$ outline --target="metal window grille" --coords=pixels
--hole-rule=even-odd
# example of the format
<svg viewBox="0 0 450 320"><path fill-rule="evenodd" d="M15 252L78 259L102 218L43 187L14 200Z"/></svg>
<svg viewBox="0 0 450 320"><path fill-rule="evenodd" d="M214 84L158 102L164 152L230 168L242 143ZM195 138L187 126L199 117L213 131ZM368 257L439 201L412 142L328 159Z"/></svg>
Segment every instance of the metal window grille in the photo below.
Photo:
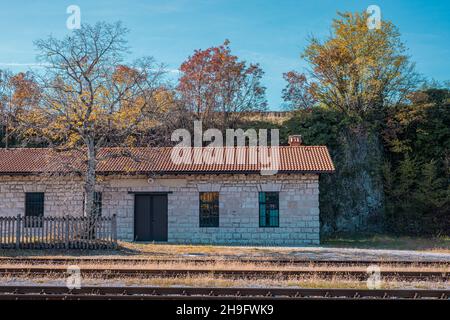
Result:
<svg viewBox="0 0 450 320"><path fill-rule="evenodd" d="M279 227L279 192L259 192L259 227Z"/></svg>
<svg viewBox="0 0 450 320"><path fill-rule="evenodd" d="M200 227L219 227L219 192L200 192Z"/></svg>

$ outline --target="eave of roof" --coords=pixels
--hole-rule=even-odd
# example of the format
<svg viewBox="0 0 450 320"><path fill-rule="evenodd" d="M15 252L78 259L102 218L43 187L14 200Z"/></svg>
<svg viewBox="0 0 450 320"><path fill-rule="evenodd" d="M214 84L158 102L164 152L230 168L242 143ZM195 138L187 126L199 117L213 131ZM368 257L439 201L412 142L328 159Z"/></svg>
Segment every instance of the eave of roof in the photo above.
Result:
<svg viewBox="0 0 450 320"><path fill-rule="evenodd" d="M124 149L118 148L102 148L99 153L108 159L99 162L97 172L102 175L119 174L127 174L131 175L142 174L147 175L156 174L244 174L259 173L267 168L263 165L244 161L250 159L249 147L239 148L233 148L235 157L232 163L217 164L173 163L171 156L172 148L134 148L126 149L133 157L122 155ZM56 152L52 149L26 148L17 148L15 149L0 149L0 175L27 175L52 174L72 174L75 167L80 173L85 165L83 161L84 154L80 152L69 153L65 152ZM314 173L332 173L335 169L327 148L323 146L305 146L287 147L278 147L279 155L279 163L274 169L279 173L291 173L295 174ZM230 147L223 149L229 151ZM139 157L139 161L134 160Z"/></svg>

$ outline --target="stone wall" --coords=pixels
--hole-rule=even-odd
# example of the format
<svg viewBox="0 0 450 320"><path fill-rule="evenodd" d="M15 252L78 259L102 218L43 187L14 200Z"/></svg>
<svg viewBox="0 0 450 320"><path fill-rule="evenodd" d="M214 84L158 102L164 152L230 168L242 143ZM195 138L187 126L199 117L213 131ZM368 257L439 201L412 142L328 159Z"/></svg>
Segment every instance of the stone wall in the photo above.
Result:
<svg viewBox="0 0 450 320"><path fill-rule="evenodd" d="M19 176L0 176L0 216L16 216L19 214L24 215L25 211L25 192L44 192L44 214L47 216L60 216L69 215L81 216L83 213L83 194L81 181L79 177Z"/></svg>
<svg viewBox="0 0 450 320"><path fill-rule="evenodd" d="M203 175L175 176L149 179L142 176L104 177L98 184L97 190L102 192L103 204L103 215L117 214L118 220L118 237L124 240L134 240L134 195L129 192L150 191L168 191L168 197L168 241L172 243L201 243L259 245L298 245L319 243L319 200L318 175L311 174L303 175L293 175L279 174L272 176L248 175ZM37 177L1 176L0 181L0 216L24 214L25 192L45 192L45 215L82 215L83 195L81 178L75 177ZM259 228L258 191L280 191L279 228ZM214 191L219 192L219 228L199 228L199 192Z"/></svg>

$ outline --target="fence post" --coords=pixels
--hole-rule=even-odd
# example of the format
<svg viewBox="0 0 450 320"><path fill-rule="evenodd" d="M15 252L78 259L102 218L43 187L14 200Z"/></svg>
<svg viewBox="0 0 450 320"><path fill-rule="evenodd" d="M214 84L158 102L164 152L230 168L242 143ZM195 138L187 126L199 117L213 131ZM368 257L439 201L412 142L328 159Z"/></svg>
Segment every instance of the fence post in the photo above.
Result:
<svg viewBox="0 0 450 320"><path fill-rule="evenodd" d="M21 220L21 216L19 213L16 218L16 238L15 245L16 249L19 249L20 247L20 242Z"/></svg>
<svg viewBox="0 0 450 320"><path fill-rule="evenodd" d="M117 246L117 225L116 214L113 214L112 219L112 232L113 248L116 248Z"/></svg>
<svg viewBox="0 0 450 320"><path fill-rule="evenodd" d="M65 226L65 248L68 249L69 249L69 217L67 214L64 218L64 221L66 225Z"/></svg>

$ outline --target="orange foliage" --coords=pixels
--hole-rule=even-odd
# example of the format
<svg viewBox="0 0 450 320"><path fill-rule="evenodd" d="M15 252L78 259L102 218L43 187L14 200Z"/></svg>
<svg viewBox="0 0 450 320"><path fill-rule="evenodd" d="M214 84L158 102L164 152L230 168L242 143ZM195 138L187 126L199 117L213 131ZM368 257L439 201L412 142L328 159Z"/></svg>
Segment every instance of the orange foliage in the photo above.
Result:
<svg viewBox="0 0 450 320"><path fill-rule="evenodd" d="M34 80L27 74L23 73L18 73L10 78L10 84L13 88L13 98L12 96L13 104L17 107L23 107L32 104L36 102L39 96L39 90L38 86Z"/></svg>
<svg viewBox="0 0 450 320"><path fill-rule="evenodd" d="M261 86L259 81L263 73L259 65L255 64L246 65L245 61L239 61L237 56L231 54L229 46L229 41L226 39L222 45L202 50L197 50L181 65L180 70L182 74L177 88L181 95L185 106L200 117L215 111L228 112L242 111L250 109L260 109L265 107L265 100L264 96L265 88Z"/></svg>

